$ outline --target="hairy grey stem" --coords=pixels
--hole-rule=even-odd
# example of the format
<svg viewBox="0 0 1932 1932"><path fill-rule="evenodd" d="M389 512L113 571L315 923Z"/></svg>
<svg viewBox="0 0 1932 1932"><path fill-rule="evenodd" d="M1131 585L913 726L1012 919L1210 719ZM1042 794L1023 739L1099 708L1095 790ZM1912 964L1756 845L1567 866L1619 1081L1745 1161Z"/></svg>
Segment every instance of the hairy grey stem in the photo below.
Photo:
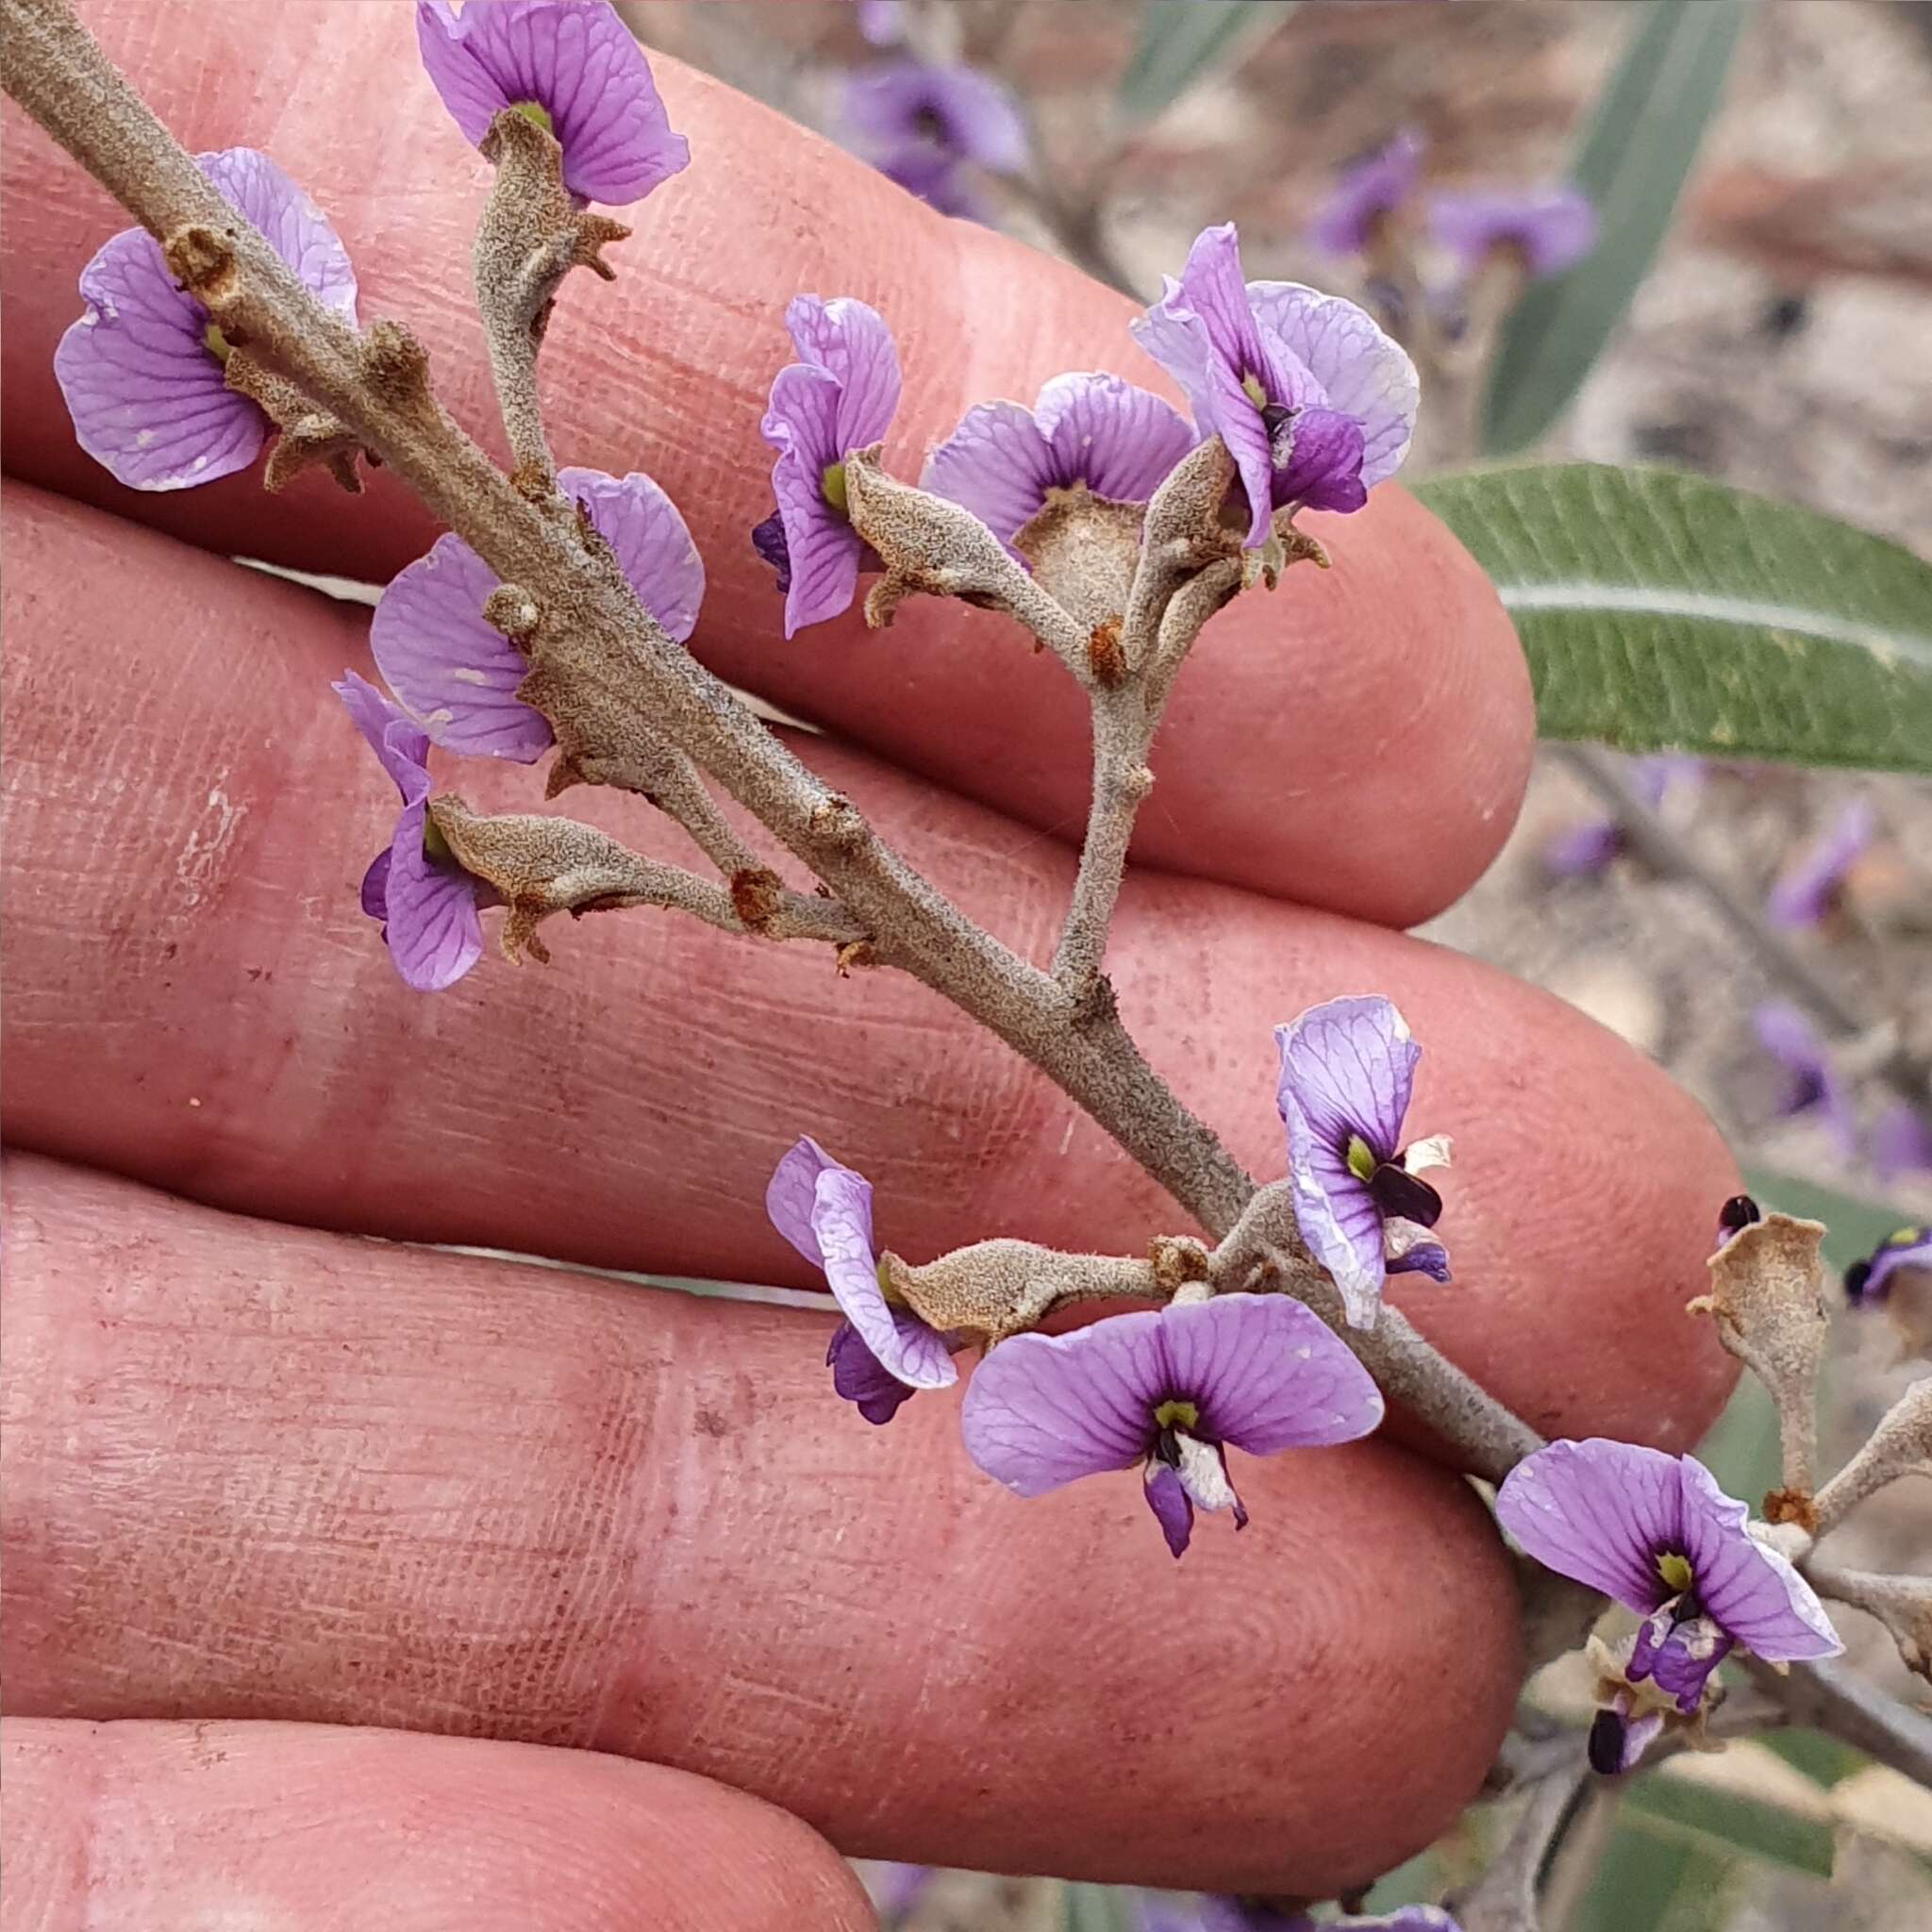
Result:
<svg viewBox="0 0 1932 1932"><path fill-rule="evenodd" d="M1772 927L1731 881L1696 853L1633 789L1609 755L1591 745L1561 746L1561 757L1610 810L1641 857L1661 874L1693 884L1736 935L1785 987L1834 1031L1852 1038L1870 1038L1874 1023L1835 978L1813 964L1783 935ZM1903 1097L1916 1107L1932 1106L1932 1067L1901 1046L1892 1048L1876 1069Z"/></svg>
<svg viewBox="0 0 1932 1932"><path fill-rule="evenodd" d="M1528 1787L1527 1802L1501 1852L1479 1879L1451 1901L1450 1908L1463 1932L1540 1932L1539 1892L1543 1874L1584 1802L1591 1774L1581 1750L1548 1771Z"/></svg>
<svg viewBox="0 0 1932 1932"><path fill-rule="evenodd" d="M972 1015L1054 1080L1216 1237L1234 1224L1255 1186L1212 1133L1153 1072L1106 999L1081 1002L974 924L880 839L864 818L783 746L730 691L663 634L614 571L597 569L570 526L523 496L443 410L429 389L426 354L404 328L378 320L360 336L321 306L248 223L220 195L60 0L3 0L6 88L47 132L157 236L180 281L387 464L507 582L521 586L572 640L571 676L581 698L675 742L824 882L886 957ZM1391 1308L1373 1332L1346 1336L1390 1394L1454 1445L1469 1469L1497 1478L1521 1456L1524 1425L1444 1360Z"/></svg>
<svg viewBox="0 0 1932 1932"><path fill-rule="evenodd" d="M1859 1504L1891 1482L1907 1475L1932 1476L1932 1375L1911 1382L1855 1455L1821 1490L1814 1500L1814 1535L1822 1540Z"/></svg>
<svg viewBox="0 0 1932 1932"><path fill-rule="evenodd" d="M1774 1666L1740 1653L1740 1660L1759 1688L1788 1712L1793 1724L1828 1731L1921 1785L1932 1789L1932 1718L1905 1705L1838 1659L1792 1664L1784 1675Z"/></svg>

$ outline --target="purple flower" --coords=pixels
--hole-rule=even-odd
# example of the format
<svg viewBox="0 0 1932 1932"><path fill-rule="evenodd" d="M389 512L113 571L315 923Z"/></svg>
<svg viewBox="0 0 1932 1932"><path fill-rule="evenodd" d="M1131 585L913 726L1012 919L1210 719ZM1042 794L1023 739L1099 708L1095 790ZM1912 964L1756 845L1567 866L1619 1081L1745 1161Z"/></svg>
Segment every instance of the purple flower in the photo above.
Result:
<svg viewBox="0 0 1932 1932"><path fill-rule="evenodd" d="M253 398L226 387L224 369L230 348L203 304L178 287L152 236L136 227L111 237L88 262L78 281L86 310L62 335L53 364L81 447L123 483L137 490L169 491L205 483L249 467L273 431L271 421ZM321 211L267 155L241 147L197 156L197 164L326 308L353 326L356 317L357 283L344 249Z"/></svg>
<svg viewBox="0 0 1932 1932"><path fill-rule="evenodd" d="M1418 1173L1449 1160L1449 1141L1441 1136L1403 1148L1402 1129L1420 1051L1395 1006L1380 996L1350 996L1318 1005L1274 1031L1281 1060L1276 1100L1287 1130L1289 1174L1297 1223L1311 1254L1332 1275L1353 1327L1373 1327L1387 1273L1422 1272L1441 1282L1449 1279L1446 1251L1427 1234L1442 1212L1441 1196Z"/></svg>
<svg viewBox="0 0 1932 1932"><path fill-rule="evenodd" d="M1896 1230L1878 1245L1871 1257L1856 1262L1845 1272L1844 1284L1848 1299L1855 1307L1867 1307L1882 1305L1890 1295L1892 1276L1911 1271L1923 1271L1932 1278L1932 1225L1907 1225Z"/></svg>
<svg viewBox="0 0 1932 1932"><path fill-rule="evenodd" d="M1422 1905L1404 1907L1388 1915L1350 1916L1318 1923L1304 1912L1282 1909L1263 1900L1211 1894L1203 1896L1200 1903L1200 1932L1459 1932L1455 1921L1441 1907Z"/></svg>
<svg viewBox="0 0 1932 1932"><path fill-rule="evenodd" d="M1591 819L1554 838L1543 852L1545 870L1557 876L1594 876L1602 873L1626 847L1626 837L1621 824L1608 815ZM1630 767L1632 788L1650 807L1657 808L1674 788L1701 786L1705 767L1700 759L1684 754L1662 754L1640 758Z"/></svg>
<svg viewBox="0 0 1932 1932"><path fill-rule="evenodd" d="M1885 1106L1872 1128L1869 1153L1874 1173L1880 1181L1889 1183L1907 1174L1932 1171L1932 1124L1909 1103L1901 1099Z"/></svg>
<svg viewBox="0 0 1932 1932"><path fill-rule="evenodd" d="M1789 929L1817 924L1838 908L1849 874L1871 844L1875 827L1870 803L1861 798L1849 800L1823 837L1774 886L1766 906L1773 924Z"/></svg>
<svg viewBox="0 0 1932 1932"><path fill-rule="evenodd" d="M491 889L455 862L428 819L426 806L431 785L426 764L429 740L422 728L358 675L349 672L332 687L402 795L402 805L391 844L374 858L361 881L361 909L383 924L382 936L404 981L418 991L439 991L456 982L475 964L483 946L478 906L496 902Z"/></svg>
<svg viewBox="0 0 1932 1932"><path fill-rule="evenodd" d="M1642 1446L1602 1439L1553 1442L1525 1458L1505 1480L1495 1496L1497 1519L1531 1557L1557 1573L1603 1591L1644 1618L1624 1674L1633 1683L1650 1679L1687 1714L1698 1709L1709 1674L1734 1645L1773 1662L1835 1657L1843 1647L1818 1598L1787 1559L1749 1533L1746 1505L1725 1495L1700 1462Z"/></svg>
<svg viewBox="0 0 1932 1932"><path fill-rule="evenodd" d="M1634 1769L1663 1726L1665 1715L1657 1709L1633 1715L1633 1700L1627 1691L1617 1690L1608 1703L1596 1710L1588 1735L1586 1750L1591 1767L1602 1775L1616 1775Z"/></svg>
<svg viewBox="0 0 1932 1932"><path fill-rule="evenodd" d="M515 695L528 667L523 652L482 617L482 605L499 583L491 568L461 540L446 533L427 555L400 572L383 592L371 625L371 648L387 682L436 744L461 753L533 762L554 742L548 719ZM703 562L681 515L660 487L641 473L616 478L587 469L559 470L558 487L576 502L610 548L643 608L675 641L691 637L706 590Z"/></svg>
<svg viewBox="0 0 1932 1932"><path fill-rule="evenodd" d="M931 65L908 58L879 62L851 75L844 101L843 123L858 144L889 155L924 147L946 158L970 162L996 173L1017 173L1025 166L1027 148L1024 122L1010 92L993 76L964 65Z"/></svg>
<svg viewBox="0 0 1932 1932"><path fill-rule="evenodd" d="M1538 279L1560 274L1587 257L1596 242L1597 226L1595 209L1581 191L1568 185L1551 185L1530 189L1450 191L1432 194L1428 207L1429 232L1434 242L1454 258L1463 275L1472 275L1495 252L1511 249L1520 255L1530 276Z"/></svg>
<svg viewBox="0 0 1932 1932"><path fill-rule="evenodd" d="M777 510L753 532L754 544L778 573L778 588L786 594L785 635L838 615L850 607L868 551L847 517L844 458L881 440L900 398L900 375L893 340L878 313L856 299L799 295L787 308L786 324L800 360L782 369L774 379L760 433L780 453L772 475Z"/></svg>
<svg viewBox="0 0 1932 1932"><path fill-rule="evenodd" d="M874 46L896 45L904 37L904 0L858 0L855 8L857 24L861 37Z"/></svg>
<svg viewBox="0 0 1932 1932"><path fill-rule="evenodd" d="M1343 171L1333 192L1318 209L1309 229L1309 241L1319 251L1338 258L1369 253L1386 217L1407 199L1414 191L1420 161L1427 144L1420 132L1412 128L1399 131L1385 147Z"/></svg>
<svg viewBox="0 0 1932 1932"><path fill-rule="evenodd" d="M1066 1335L1022 1334L994 1345L969 1383L961 1417L964 1443L975 1465L1023 1496L1037 1496L1090 1474L1141 1466L1145 1498L1175 1557L1188 1546L1195 1507L1231 1510L1238 1529L1248 1520L1225 1471L1225 1444L1261 1457L1286 1448L1347 1441L1374 1431L1383 1416L1383 1401L1372 1378L1314 1314L1286 1296L1235 1293L1202 1302L1111 1317Z"/></svg>
<svg viewBox="0 0 1932 1932"><path fill-rule="evenodd" d="M943 214L969 219L982 219L983 208L955 158L922 144L875 158L873 165L891 181Z"/></svg>
<svg viewBox="0 0 1932 1932"><path fill-rule="evenodd" d="M1229 224L1205 229L1193 243L1179 282L1164 277L1162 299L1129 326L1144 348L1183 387L1202 434L1220 434L1237 466L1250 507L1249 546L1266 541L1276 507L1350 511L1361 508L1368 489L1398 469L1408 447L1419 398L1416 375L1406 352L1354 304L1291 282L1243 282L1235 226Z"/></svg>
<svg viewBox="0 0 1932 1932"><path fill-rule="evenodd" d="M1795 1007L1784 1002L1764 1002L1753 1010L1753 1025L1760 1043L1789 1075L1777 1110L1787 1117L1818 1108L1827 1134L1846 1161L1856 1160L1858 1145L1858 1128L1850 1095L1836 1072L1823 1043L1808 1019Z"/></svg>
<svg viewBox="0 0 1932 1932"><path fill-rule="evenodd" d="M969 508L1007 544L1045 507L1050 492L1082 484L1095 496L1122 503L1144 503L1196 441L1185 421L1166 402L1109 374L1086 373L1057 375L1042 388L1032 411L1008 400L981 404L969 411L953 434L928 456L921 486Z"/></svg>
<svg viewBox="0 0 1932 1932"><path fill-rule="evenodd" d="M884 1424L915 1390L946 1387L958 1379L947 1339L905 1307L889 1301L874 1243L871 1185L861 1175L834 1160L812 1140L803 1137L779 1162L767 1188L766 1208L773 1224L810 1263L821 1268L845 1319L834 1331L825 1361L833 1369L835 1392L855 1404L868 1422Z"/></svg>
<svg viewBox="0 0 1932 1932"><path fill-rule="evenodd" d="M671 130L642 49L611 7L603 0L469 0L459 12L445 0L417 0L417 31L422 61L445 107L472 144L480 144L498 112L513 108L554 134L561 147L565 187L583 200L622 206L641 199L689 163L688 142Z"/></svg>

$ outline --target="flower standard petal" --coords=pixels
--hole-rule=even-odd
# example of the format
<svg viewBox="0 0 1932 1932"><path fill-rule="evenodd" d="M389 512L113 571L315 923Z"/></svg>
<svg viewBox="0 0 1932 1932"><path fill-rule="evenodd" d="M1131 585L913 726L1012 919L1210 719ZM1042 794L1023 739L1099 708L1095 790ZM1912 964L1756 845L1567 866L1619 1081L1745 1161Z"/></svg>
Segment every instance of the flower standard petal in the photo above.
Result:
<svg viewBox="0 0 1932 1932"><path fill-rule="evenodd" d="M370 648L388 684L422 721L432 741L457 752L529 762L541 756L555 741L547 719L515 695L529 667L522 651L482 618L483 603L498 586L497 576L467 543L445 533L426 556L403 569L385 590L371 622Z"/></svg>
<svg viewBox="0 0 1932 1932"><path fill-rule="evenodd" d="M1340 1145L1353 1133L1363 1138L1378 1162L1392 1162L1401 1150L1402 1129L1421 1053L1399 1009L1382 995L1345 996L1319 1004L1275 1032L1281 1058L1281 1086L1293 1091L1313 1128Z"/></svg>
<svg viewBox="0 0 1932 1932"><path fill-rule="evenodd" d="M1257 315L1307 369L1321 388L1327 406L1356 420L1362 436L1361 485L1365 490L1396 472L1407 453L1419 405L1419 378L1408 354L1355 303L1292 282L1258 281L1246 285Z"/></svg>
<svg viewBox="0 0 1932 1932"><path fill-rule="evenodd" d="M557 472L559 490L585 508L594 527L611 547L614 557L643 608L675 641L686 642L694 630L707 587L703 560L681 512L654 479L638 472L616 477L590 469L565 468Z"/></svg>
<svg viewBox="0 0 1932 1932"><path fill-rule="evenodd" d="M1059 483L1083 482L1096 495L1117 502L1145 503L1197 440L1187 422L1162 399L1108 373L1064 373L1044 384L1035 404L1034 420L1051 450Z"/></svg>
<svg viewBox="0 0 1932 1932"><path fill-rule="evenodd" d="M968 1454L981 1470L1024 1496L1037 1496L1087 1474L1132 1467L1147 1457L1158 1432L1153 1412L1171 1390L1159 1312L1139 1312L1110 1317L1062 1337L1027 1332L995 1344L971 1377L962 1409L962 1432Z"/></svg>
<svg viewBox="0 0 1932 1932"><path fill-rule="evenodd" d="M785 540L788 580L785 591L784 633L789 639L807 626L835 618L849 608L856 595L866 547L847 520L825 501L817 473L808 471L795 456L786 455L774 466L773 488Z"/></svg>
<svg viewBox="0 0 1932 1932"><path fill-rule="evenodd" d="M452 862L431 859L425 847L426 803L421 798L405 806L397 820L384 891L385 941L400 975L414 991L441 991L464 975L481 957L482 938L475 880Z"/></svg>
<svg viewBox="0 0 1932 1932"><path fill-rule="evenodd" d="M1704 1609L1732 1639L1769 1662L1838 1656L1844 1647L1816 1593L1783 1555L1757 1541L1747 1529L1748 1507L1724 1493L1703 1463L1689 1456L1679 1458L1682 1494L1683 1552L1690 1563L1697 1598Z"/></svg>
<svg viewBox="0 0 1932 1932"><path fill-rule="evenodd" d="M1446 191L1430 196L1427 219L1431 239L1454 258L1462 275L1473 274L1494 250L1507 247L1519 250L1531 276L1541 278L1562 273L1589 254L1596 242L1597 225L1594 206L1581 191L1565 183L1528 189Z"/></svg>
<svg viewBox="0 0 1932 1932"><path fill-rule="evenodd" d="M840 1165L812 1138L803 1136L778 1162L768 1184L765 1198L767 1214L776 1231L811 1265L822 1269L824 1261L812 1221L819 1174Z"/></svg>
<svg viewBox="0 0 1932 1932"><path fill-rule="evenodd" d="M1376 224L1412 193L1425 141L1416 129L1401 129L1385 147L1346 169L1310 225L1309 239L1317 249L1336 257L1365 253L1373 240Z"/></svg>
<svg viewBox="0 0 1932 1932"><path fill-rule="evenodd" d="M902 1324L879 1284L872 1224L872 1187L863 1176L834 1162L820 1172L815 1182L811 1221L827 1283L845 1316L884 1368L912 1388L944 1388L958 1376L944 1338L923 1322Z"/></svg>
<svg viewBox="0 0 1932 1932"><path fill-rule="evenodd" d="M1346 1441L1372 1433L1383 1420L1384 1401L1370 1374L1312 1311L1285 1295L1233 1293L1168 1309L1161 1318L1175 1393L1197 1405L1200 1436L1261 1457L1286 1449Z"/></svg>
<svg viewBox="0 0 1932 1932"><path fill-rule="evenodd" d="M196 162L213 184L255 225L303 283L326 307L347 323L356 323L358 286L347 252L321 209L270 157L253 149L240 147L199 155Z"/></svg>
<svg viewBox="0 0 1932 1932"><path fill-rule="evenodd" d="M418 0L417 24L420 55L440 96L471 143L479 145L496 113L508 107L534 106L544 112L563 151L563 178L573 194L616 206L635 202L689 163L688 142L671 130L642 48L605 0L470 0L459 13L444 0Z"/></svg>
<svg viewBox="0 0 1932 1932"><path fill-rule="evenodd" d="M1649 1614L1675 1593L1656 1566L1658 1552L1682 1550L1682 1503L1678 1458L1647 1447L1603 1439L1554 1441L1523 1460L1506 1478L1496 1493L1496 1518L1530 1556L1549 1569L1600 1590L1641 1614Z"/></svg>
<svg viewBox="0 0 1932 1932"><path fill-rule="evenodd" d="M1044 507L1046 491L1060 480L1055 456L1031 412L1013 401L992 401L971 408L951 435L927 457L920 487L971 509L1006 544Z"/></svg>
<svg viewBox="0 0 1932 1932"><path fill-rule="evenodd" d="M895 343L881 315L856 298L798 295L789 304L784 320L802 362L827 372L837 382L837 403L827 460L841 458L852 450L868 446L883 438L900 398L901 379Z"/></svg>

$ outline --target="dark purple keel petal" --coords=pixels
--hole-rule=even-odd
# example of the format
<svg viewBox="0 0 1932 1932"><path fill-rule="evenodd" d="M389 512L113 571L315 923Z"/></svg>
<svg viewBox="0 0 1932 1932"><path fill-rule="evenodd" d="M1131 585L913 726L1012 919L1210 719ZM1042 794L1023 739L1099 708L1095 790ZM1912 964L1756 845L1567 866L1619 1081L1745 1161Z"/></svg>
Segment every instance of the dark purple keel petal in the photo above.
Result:
<svg viewBox="0 0 1932 1932"><path fill-rule="evenodd" d="M841 1321L832 1334L825 1359L832 1371L835 1393L856 1406L865 1421L875 1425L885 1425L916 1391L882 1366L849 1321ZM917 1318L901 1313L900 1320L915 1323Z"/></svg>
<svg viewBox="0 0 1932 1932"><path fill-rule="evenodd" d="M1193 1521L1193 1507L1176 1471L1166 1463L1152 1459L1146 1466L1143 1477L1143 1495L1157 1520L1172 1555L1178 1559L1190 1544Z"/></svg>
<svg viewBox="0 0 1932 1932"><path fill-rule="evenodd" d="M1399 1253L1389 1255L1386 1260L1387 1274L1422 1274L1441 1285L1453 1280L1447 1250L1440 1241L1427 1238L1415 1240Z"/></svg>
<svg viewBox="0 0 1932 1932"><path fill-rule="evenodd" d="M1523 1460L1497 1490L1496 1519L1533 1558L1554 1571L1604 1591L1636 1612L1648 1615L1674 1593L1657 1566L1662 1552L1683 1554L1681 1484L1677 1458L1648 1447L1601 1439L1552 1442Z"/></svg>
<svg viewBox="0 0 1932 1932"><path fill-rule="evenodd" d="M1361 508L1368 496L1362 481L1363 441L1361 426L1351 417L1332 408L1307 408L1289 417L1274 439L1274 501L1276 506L1302 505L1319 510L1351 512Z"/></svg>
<svg viewBox="0 0 1932 1932"><path fill-rule="evenodd" d="M1877 1307L1890 1297L1894 1276L1908 1276L1919 1272L1932 1272L1932 1226L1908 1225L1895 1230L1870 1257L1854 1264L1845 1274L1847 1298L1857 1307Z"/></svg>
<svg viewBox="0 0 1932 1932"><path fill-rule="evenodd" d="M1695 1712L1703 1701L1707 1679L1733 1647L1732 1641L1712 1618L1701 1614L1681 1618L1672 1605L1664 1606L1641 1623L1624 1675L1633 1683L1650 1679L1688 1715Z"/></svg>
<svg viewBox="0 0 1932 1932"><path fill-rule="evenodd" d="M386 847L375 855L364 874L359 891L359 904L365 914L379 922L387 920L387 883L391 861L391 850Z"/></svg>
<svg viewBox="0 0 1932 1932"><path fill-rule="evenodd" d="M775 589L782 594L789 591L791 584L790 561L782 514L774 508L773 513L752 528L750 535L754 548L764 561L774 570Z"/></svg>

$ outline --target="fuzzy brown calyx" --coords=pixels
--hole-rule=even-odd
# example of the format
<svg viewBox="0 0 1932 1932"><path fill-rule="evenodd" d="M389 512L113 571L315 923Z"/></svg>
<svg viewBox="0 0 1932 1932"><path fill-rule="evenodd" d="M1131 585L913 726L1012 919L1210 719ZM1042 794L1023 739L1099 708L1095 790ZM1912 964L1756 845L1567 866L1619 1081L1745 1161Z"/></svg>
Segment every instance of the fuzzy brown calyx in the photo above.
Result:
<svg viewBox="0 0 1932 1932"><path fill-rule="evenodd" d="M280 431L264 470L264 489L277 492L299 472L316 465L326 468L339 485L349 493L359 493L363 486L356 463L362 452L360 443L334 416L316 408L290 380L260 362L242 343L228 346L224 362L225 387L251 397Z"/></svg>
<svg viewBox="0 0 1932 1932"><path fill-rule="evenodd" d="M934 1328L990 1344L1034 1327L1060 1305L1089 1298L1162 1298L1151 1263L1132 1257L1068 1254L1022 1240L1000 1238L972 1244L915 1267L888 1253L880 1266L890 1291Z"/></svg>
<svg viewBox="0 0 1932 1932"><path fill-rule="evenodd" d="M1140 555L1142 505L1113 502L1093 494L1084 483L1048 490L1044 507L1013 536L1013 546L1029 563L1035 580L1091 633L1108 628L1117 641Z"/></svg>

